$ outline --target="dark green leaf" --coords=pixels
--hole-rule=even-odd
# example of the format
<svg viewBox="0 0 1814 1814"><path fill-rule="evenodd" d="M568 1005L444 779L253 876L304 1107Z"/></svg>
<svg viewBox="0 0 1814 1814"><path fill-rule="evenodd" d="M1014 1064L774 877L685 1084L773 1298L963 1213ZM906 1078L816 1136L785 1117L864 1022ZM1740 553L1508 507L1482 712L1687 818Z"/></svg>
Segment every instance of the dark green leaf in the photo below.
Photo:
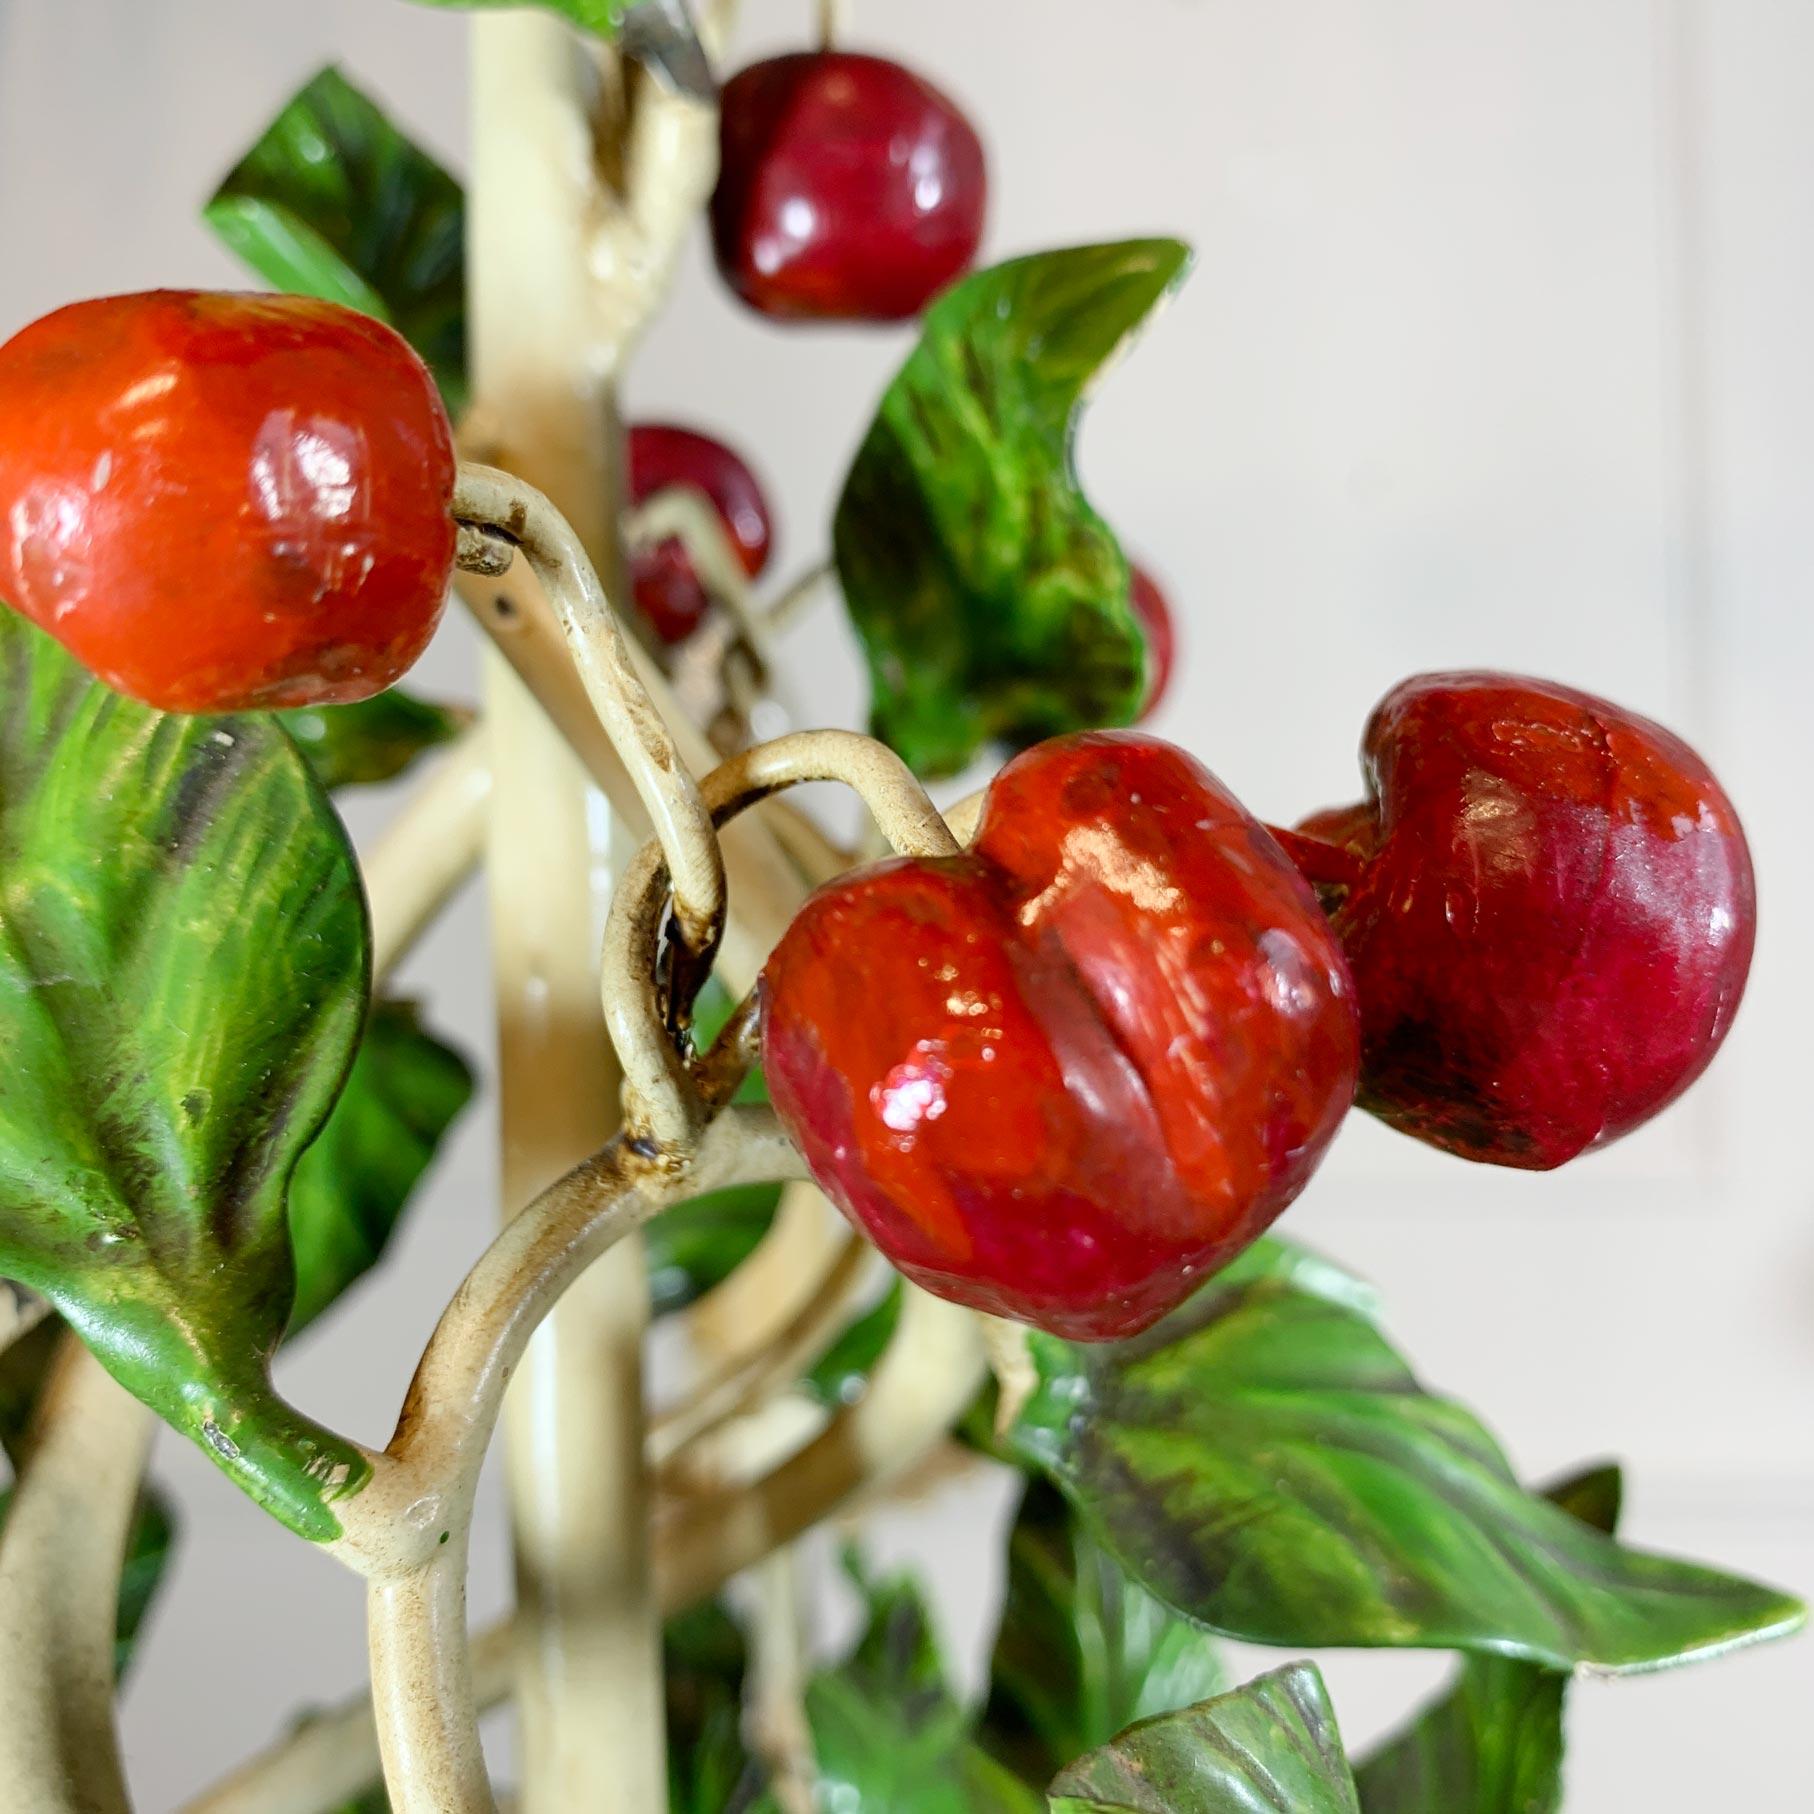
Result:
<svg viewBox="0 0 1814 1814"><path fill-rule="evenodd" d="M354 1066L325 1126L297 1164L289 1196L289 1221L296 1268L296 1294L288 1328L292 1334L307 1325L378 1261L403 1211L450 1125L472 1098L473 1076L461 1056L422 1030L414 1004L384 1000L374 1004Z"/></svg>
<svg viewBox="0 0 1814 1814"><path fill-rule="evenodd" d="M718 1285L750 1256L768 1231L779 1205L782 1190L778 1185L766 1184L722 1189L677 1205L655 1218L645 1229L645 1250L654 1314L663 1315L684 1308ZM736 1002L716 979L708 979L694 1007L692 1034L696 1049L708 1050L731 1015ZM735 1099L740 1102L766 1101L766 1092L759 1068L746 1078Z"/></svg>
<svg viewBox="0 0 1814 1814"><path fill-rule="evenodd" d="M843 1814L1041 1814L1041 1799L984 1753L971 1737L972 1720L952 1695L923 1597L916 1583L906 1574L872 1578L853 1565L851 1570L868 1609L865 1628L846 1666L814 1676L805 1701L820 1775L820 1807ZM756 1801L751 1814L779 1814L771 1796Z"/></svg>
<svg viewBox="0 0 1814 1814"><path fill-rule="evenodd" d="M779 1186L756 1185L727 1188L678 1204L654 1218L645 1229L645 1250L654 1314L663 1315L684 1308L728 1277L755 1249L771 1225L779 1203Z"/></svg>
<svg viewBox="0 0 1814 1814"><path fill-rule="evenodd" d="M1010 1434L1021 1456L1052 1473L1123 1567L1174 1609L1228 1635L1288 1647L1396 1645L1490 1651L1567 1670L1583 1663L1614 1672L1653 1668L1788 1632L1803 1621L1803 1607L1781 1592L1694 1564L1626 1548L1519 1487L1493 1437L1461 1406L1426 1394L1369 1318L1336 1297L1307 1290L1263 1262L1216 1278L1176 1316L1134 1342L1088 1348L1035 1333L1031 1347L1041 1382Z"/></svg>
<svg viewBox="0 0 1814 1814"><path fill-rule="evenodd" d="M528 3L558 14L584 30L607 40L615 37L627 13L632 10L637 0L527 0ZM517 7L526 4L526 0L419 0L419 4L453 10L485 10L508 6Z"/></svg>
<svg viewBox="0 0 1814 1814"><path fill-rule="evenodd" d="M1318 1671L1310 1663L1298 1663L1260 1677L1235 1691L1186 1710L1152 1718L1125 1732L1112 1744L1066 1769L1051 1787L1051 1814L1260 1814L1360 1814L1335 1717Z"/></svg>
<svg viewBox="0 0 1814 1814"><path fill-rule="evenodd" d="M422 700L395 686L364 701L344 705L308 707L280 712L276 715L307 758L323 785L331 789L386 782L405 772L423 753L458 736L471 720L470 712Z"/></svg>
<svg viewBox="0 0 1814 1814"><path fill-rule="evenodd" d="M706 1602L669 1621L663 1633L670 1799L670 1814L724 1814L750 1767L741 1735L743 1682L747 1667L746 1647L739 1627L721 1602Z"/></svg>
<svg viewBox="0 0 1814 1814"><path fill-rule="evenodd" d="M1554 1814L1562 1807L1563 1715L1568 1676L1505 1657L1471 1656L1464 1660L1453 1687L1356 1769L1363 1814ZM1621 1493L1619 1469L1603 1466L1551 1490L1549 1497L1573 1516L1608 1535L1615 1529Z"/></svg>
<svg viewBox="0 0 1814 1814"><path fill-rule="evenodd" d="M847 479L834 522L834 550L844 596L869 660L873 729L923 775L954 774L993 741L1020 746L1063 731L1133 722L1147 686L1145 640L1130 605L1130 570L1114 534L1084 499L1073 470L1072 447L1080 405L1091 381L1186 271L1188 248L1160 238L1078 248L1018 259L965 278L931 306L916 348L887 391Z"/></svg>
<svg viewBox="0 0 1814 1814"><path fill-rule="evenodd" d="M142 1493L130 1531L120 1580L115 1653L115 1677L123 1680L138 1636L158 1592L175 1542L175 1518L169 1503L155 1486L147 1486Z"/></svg>
<svg viewBox="0 0 1814 1814"><path fill-rule="evenodd" d="M1029 1480L1009 1544L1006 1594L980 1737L985 1748L1025 1779L1047 1782L1066 1762L1108 1742L1135 1721L1199 1703L1228 1686L1214 1643L1200 1628L1176 1616L1131 1580L1084 1531L1059 1491L1037 1477Z"/></svg>
<svg viewBox="0 0 1814 1814"><path fill-rule="evenodd" d="M368 935L357 870L342 827L295 747L267 717L185 718L155 712L97 686L57 644L10 612L0 610L0 1051L0 1271L47 1295L118 1380L206 1449L245 1490L306 1537L337 1535L332 1500L363 1482L367 1468L355 1449L309 1424L276 1398L267 1373L294 1291L284 1195L296 1160L324 1123L353 1055L366 1003Z"/></svg>
<svg viewBox="0 0 1814 1814"><path fill-rule="evenodd" d="M806 1395L830 1410L853 1402L863 1391L871 1374L891 1341L901 1313L903 1293L899 1278L894 1278L876 1304L846 1328L839 1338L800 1382Z"/></svg>
<svg viewBox="0 0 1814 1814"><path fill-rule="evenodd" d="M408 339L432 369L452 411L465 399L464 202L460 186L436 161L400 133L371 100L328 66L295 95L205 206L205 220L236 254L279 290L329 299L387 321Z"/></svg>

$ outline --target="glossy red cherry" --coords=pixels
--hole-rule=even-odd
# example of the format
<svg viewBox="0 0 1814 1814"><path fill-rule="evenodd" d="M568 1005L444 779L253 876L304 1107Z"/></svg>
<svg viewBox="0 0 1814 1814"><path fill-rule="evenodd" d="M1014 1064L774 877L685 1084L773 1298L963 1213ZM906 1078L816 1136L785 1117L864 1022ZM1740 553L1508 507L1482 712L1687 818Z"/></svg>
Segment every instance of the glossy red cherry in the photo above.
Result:
<svg viewBox="0 0 1814 1814"><path fill-rule="evenodd" d="M771 958L762 982L764 1065L774 1104L820 1185L903 1273L939 1295L1083 1341L1127 1336L1149 1325L1256 1237L1302 1189L1347 1109L1355 1086L1359 1032L1344 963L1321 911L1277 844L1206 771L1168 743L1125 731L1057 738L1014 759L993 783L973 851L952 859L888 862L830 884L810 899Z"/></svg>
<svg viewBox="0 0 1814 1814"><path fill-rule="evenodd" d="M427 645L443 606L456 535L448 510L456 468L451 433L431 377L391 328L336 305L295 297L156 292L75 303L28 326L0 349L0 593L115 689L167 710L206 711L343 702L370 696L400 677Z"/></svg>
<svg viewBox="0 0 1814 1814"><path fill-rule="evenodd" d="M711 208L716 261L727 283L751 307L774 317L885 321L912 317L972 263L982 238L986 200L985 160L980 138L956 105L928 82L896 63L875 56L826 51L783 56L746 68L725 87L722 98L721 175Z"/></svg>
<svg viewBox="0 0 1814 1814"><path fill-rule="evenodd" d="M1495 674L1461 673L1414 677L1387 695L1364 735L1368 802L1307 821L1291 844L1306 873L1325 888L1358 991L1365 1040L1360 1102L1401 1130L1470 1159L1541 1170L1628 1132L1677 1097L1705 1069L1727 1032L1744 987L1754 940L1754 882L1746 841L1732 806L1701 759L1672 734L1639 716L1567 687Z"/></svg>
<svg viewBox="0 0 1814 1814"><path fill-rule="evenodd" d="M710 498L749 578L756 578L766 566L771 542L771 520L762 490L747 464L725 444L689 429L665 424L643 424L631 427L628 437L628 489L631 503L641 505L657 492L677 487L692 487ZM703 620L711 601L678 537L637 549L632 560L633 593L638 608L660 641L672 645L686 640Z"/></svg>
<svg viewBox="0 0 1814 1814"><path fill-rule="evenodd" d="M1162 589L1149 573L1137 565L1130 568L1131 579L1130 602L1146 638L1148 657L1148 686L1140 715L1143 719L1157 709L1170 683L1176 660L1176 634L1169 603Z"/></svg>

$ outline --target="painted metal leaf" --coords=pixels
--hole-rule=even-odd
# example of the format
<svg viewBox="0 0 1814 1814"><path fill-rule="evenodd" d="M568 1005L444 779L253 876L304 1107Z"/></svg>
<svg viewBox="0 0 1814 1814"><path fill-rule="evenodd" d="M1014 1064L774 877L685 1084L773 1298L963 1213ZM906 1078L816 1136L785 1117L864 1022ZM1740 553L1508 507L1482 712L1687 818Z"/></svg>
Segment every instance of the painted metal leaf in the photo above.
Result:
<svg viewBox="0 0 1814 1814"><path fill-rule="evenodd" d="M96 685L56 643L9 611L0 611L0 1051L0 1272L47 1296L119 1381L208 1451L249 1494L305 1536L325 1540L339 1533L331 1502L365 1478L359 1452L305 1421L274 1395L267 1367L290 1310L293 1280L284 1195L297 1160L324 1122L352 1058L366 1004L368 931L356 867L342 827L294 746L267 717L183 718L152 711Z"/></svg>
<svg viewBox="0 0 1814 1814"><path fill-rule="evenodd" d="M607 40L615 37L628 14L635 9L638 0L417 0L417 3L445 10L485 10L529 4L560 15L582 30Z"/></svg>
<svg viewBox="0 0 1814 1814"><path fill-rule="evenodd" d="M1035 1333L1030 1344L1041 1382L1009 1434L1018 1454L1049 1472L1123 1567L1173 1609L1227 1635L1280 1646L1414 1646L1495 1652L1566 1670L1582 1664L1617 1672L1651 1669L1786 1633L1802 1623L1805 1609L1785 1593L1696 1564L1625 1547L1519 1486L1495 1440L1465 1408L1426 1393L1371 1320L1339 1298L1302 1289L1261 1262L1212 1280L1191 1304L1144 1336L1123 1344L1083 1347Z"/></svg>
<svg viewBox="0 0 1814 1814"><path fill-rule="evenodd" d="M677 1204L653 1219L644 1229L644 1249L654 1315L665 1315L685 1307L719 1285L750 1256L770 1229L781 1200L781 1186L771 1184L729 1187ZM737 1001L716 978L708 979L695 1005L692 1033L697 1049L707 1050L723 1029ZM734 1098L743 1103L767 1101L761 1070L753 1069Z"/></svg>
<svg viewBox="0 0 1814 1814"><path fill-rule="evenodd" d="M987 1755L972 1739L972 1717L955 1699L920 1587L907 1575L871 1577L853 1565L852 1574L867 1608L864 1630L844 1667L819 1673L808 1684L805 1700L820 1775L819 1806L858 1814L1042 1814L1043 1799ZM750 1814L780 1814L772 1793L755 1801Z"/></svg>
<svg viewBox="0 0 1814 1814"><path fill-rule="evenodd" d="M900 1279L894 1277L876 1303L849 1325L799 1383L807 1396L829 1410L855 1402L862 1394L873 1371L891 1341L900 1317L904 1296Z"/></svg>
<svg viewBox="0 0 1814 1814"><path fill-rule="evenodd" d="M663 1649L669 1784L669 1814L718 1814L738 1804L736 1791L752 1770L742 1736L743 1688L748 1662L742 1631L722 1601L705 1602L666 1622Z"/></svg>
<svg viewBox="0 0 1814 1814"><path fill-rule="evenodd" d="M1061 731L1132 723L1146 695L1146 643L1130 605L1130 567L1113 533L1083 497L1071 461L1078 414L1089 384L1184 274L1191 254L1179 241L1150 239L1042 253L987 269L958 283L929 308L919 343L889 387L847 479L834 521L834 552L850 615L867 654L872 684L872 728L923 775L954 774L992 743L1022 746Z"/></svg>
<svg viewBox="0 0 1814 1814"><path fill-rule="evenodd" d="M293 97L207 203L203 218L230 249L279 290L325 298L386 320L408 339L431 368L452 411L465 402L464 198L460 186L434 159L400 132L377 105L331 66L322 70Z"/></svg>
<svg viewBox="0 0 1814 1814"><path fill-rule="evenodd" d="M1453 1687L1357 1767L1356 1778L1363 1814L1556 1814L1563 1806L1564 1712L1569 1676L1506 1657L1478 1655L1464 1658ZM1551 1490L1548 1496L1568 1513L1608 1535L1615 1529L1621 1495L1620 1470L1603 1466Z"/></svg>
<svg viewBox="0 0 1814 1814"><path fill-rule="evenodd" d="M457 737L472 721L470 711L420 699L395 686L358 703L289 709L275 715L302 751L324 786L330 789L383 783L401 775L424 753Z"/></svg>
<svg viewBox="0 0 1814 1814"><path fill-rule="evenodd" d="M353 1068L325 1126L298 1162L289 1193L289 1224L296 1271L296 1291L288 1325L292 1335L315 1319L377 1262L449 1127L471 1100L474 1076L462 1056L423 1030L415 1004L387 999L374 1004Z"/></svg>
<svg viewBox="0 0 1814 1814"><path fill-rule="evenodd" d="M1188 1709L1152 1718L1131 1728L1111 1744L1067 1768L1051 1786L1051 1814L1255 1814L1261 1810L1289 1810L1289 1814L1359 1814L1359 1806L1332 1707L1318 1670L1304 1661L1260 1677L1237 1690Z"/></svg>
<svg viewBox="0 0 1814 1814"><path fill-rule="evenodd" d="M1045 1782L1070 1760L1107 1743L1136 1721L1200 1703L1230 1685L1215 1644L1201 1628L1177 1616L1130 1579L1086 1532L1059 1491L1037 1476L1029 1479L1009 1542L1007 1586L980 1737L987 1750L1025 1779Z"/></svg>

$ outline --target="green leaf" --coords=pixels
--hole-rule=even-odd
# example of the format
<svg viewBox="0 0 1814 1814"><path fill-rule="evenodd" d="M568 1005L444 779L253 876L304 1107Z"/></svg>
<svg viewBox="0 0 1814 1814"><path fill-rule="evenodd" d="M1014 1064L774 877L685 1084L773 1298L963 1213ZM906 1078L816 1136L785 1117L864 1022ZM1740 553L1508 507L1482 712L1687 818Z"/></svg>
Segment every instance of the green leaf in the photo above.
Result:
<svg viewBox="0 0 1814 1814"><path fill-rule="evenodd" d="M877 1303L848 1327L800 1382L806 1395L829 1410L855 1402L893 1337L905 1298L899 1278L893 1278Z"/></svg>
<svg viewBox="0 0 1814 1814"><path fill-rule="evenodd" d="M841 1814L1041 1814L1041 1798L982 1751L971 1736L972 1719L953 1696L923 1596L910 1575L871 1578L847 1556L847 1561L869 1613L862 1635L844 1668L815 1675L804 1697L820 1776L819 1806ZM779 1814L772 1796L763 1795L750 1814Z"/></svg>
<svg viewBox="0 0 1814 1814"><path fill-rule="evenodd" d="M1131 1728L1110 1745L1066 1769L1051 1787L1051 1814L1255 1814L1265 1809L1297 1814L1360 1814L1336 1721L1318 1670L1307 1662L1290 1665L1199 1706L1153 1718Z"/></svg>
<svg viewBox="0 0 1814 1814"><path fill-rule="evenodd" d="M139 1635L161 1585L175 1542L176 1518L168 1501L155 1486L148 1486L142 1493L129 1534L120 1581L116 1631L115 1660L116 1680L124 1678Z"/></svg>
<svg viewBox="0 0 1814 1814"><path fill-rule="evenodd" d="M310 1323L378 1261L413 1192L452 1123L471 1100L474 1078L463 1057L422 1030L414 1003L383 1001L374 1004L354 1066L325 1126L297 1164L289 1195L289 1223L296 1268L296 1293L288 1327L291 1335Z"/></svg>
<svg viewBox="0 0 1814 1814"><path fill-rule="evenodd" d="M779 1203L780 1187L766 1184L725 1188L676 1205L652 1219L643 1233L653 1312L662 1316L686 1307L727 1278L756 1249L772 1223Z"/></svg>
<svg viewBox="0 0 1814 1814"><path fill-rule="evenodd" d="M400 133L376 104L330 66L320 72L293 97L207 203L203 218L230 249L279 290L328 299L387 321L409 340L432 370L452 411L465 401L464 200L460 186L435 160Z"/></svg>
<svg viewBox="0 0 1814 1814"><path fill-rule="evenodd" d="M1083 1348L1036 1333L1030 1345L1041 1382L1009 1435L1019 1455L1050 1472L1123 1567L1169 1606L1223 1634L1286 1647L1410 1645L1496 1652L1566 1670L1584 1664L1615 1673L1654 1668L1788 1632L1803 1622L1804 1608L1781 1592L1698 1565L1624 1547L1519 1487L1496 1442L1464 1408L1425 1392L1371 1320L1339 1298L1306 1290L1262 1260L1212 1281L1176 1316L1131 1343Z"/></svg>
<svg viewBox="0 0 1814 1814"><path fill-rule="evenodd" d="M670 1814L724 1814L750 1767L742 1739L742 1696L748 1658L741 1630L722 1602L706 1602L668 1621L664 1633L664 1663Z"/></svg>
<svg viewBox="0 0 1814 1814"><path fill-rule="evenodd" d="M274 1395L268 1370L294 1291L284 1194L294 1165L326 1119L355 1048L366 1003L368 934L357 869L342 826L295 748L267 717L188 718L155 712L96 685L56 643L9 611L0 611L0 1051L0 1271L47 1295L118 1380L209 1452L248 1493L303 1535L322 1541L339 1534L331 1501L362 1483L368 1470L356 1449L303 1420Z"/></svg>
<svg viewBox="0 0 1814 1814"><path fill-rule="evenodd" d="M1083 1529L1058 1491L1037 1477L1029 1480L1009 1542L1007 1588L981 1733L985 1748L1025 1779L1046 1782L1070 1759L1101 1746L1136 1721L1201 1702L1229 1685L1214 1643L1200 1628L1176 1616L1130 1579Z"/></svg>
<svg viewBox="0 0 1814 1814"><path fill-rule="evenodd" d="M1464 1659L1453 1687L1357 1768L1356 1779L1364 1814L1555 1814L1562 1807L1563 1713L1569 1677L1506 1657L1472 1656ZM1551 1490L1548 1496L1572 1516L1609 1535L1616 1527L1622 1483L1617 1467L1601 1467Z"/></svg>
<svg viewBox="0 0 1814 1814"><path fill-rule="evenodd" d="M1133 722L1146 696L1146 643L1130 604L1130 567L1115 537L1078 489L1071 453L1080 405L1092 380L1184 274L1191 254L1177 241L1153 238L1024 257L971 275L930 306L919 343L890 385L848 476L834 521L834 552L844 595L871 669L873 729L923 775L954 774L991 742L1024 745L1063 731Z"/></svg>
<svg viewBox="0 0 1814 1814"><path fill-rule="evenodd" d="M472 720L469 711L419 699L395 686L368 699L351 704L308 707L278 712L277 718L305 755L323 785L330 789L387 782L403 773L424 753L459 736Z"/></svg>
<svg viewBox="0 0 1814 1814"><path fill-rule="evenodd" d="M527 3L560 15L581 29L607 40L615 37L627 13L633 10L637 0L417 0L417 3L445 10L494 10L501 7L520 7Z"/></svg>

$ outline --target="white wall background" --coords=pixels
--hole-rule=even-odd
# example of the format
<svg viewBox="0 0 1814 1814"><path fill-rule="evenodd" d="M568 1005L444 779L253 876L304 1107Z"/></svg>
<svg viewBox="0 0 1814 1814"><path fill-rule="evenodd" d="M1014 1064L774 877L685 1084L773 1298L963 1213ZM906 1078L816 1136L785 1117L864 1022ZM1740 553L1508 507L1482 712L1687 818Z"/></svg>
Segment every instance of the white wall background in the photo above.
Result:
<svg viewBox="0 0 1814 1814"><path fill-rule="evenodd" d="M1754 832L1765 914L1751 997L1715 1075L1676 1111L1611 1153L1547 1178L1466 1169L1358 1120L1289 1226L1377 1278L1395 1330L1428 1377L1483 1410L1534 1477L1612 1452L1630 1467L1630 1536L1814 1589L1814 1187L1807 1172L1809 961L1800 915L1814 888L1806 796L1814 651L1814 364L1805 344L1814 270L1814 8L1795 0L863 0L855 42L895 48L965 98L987 129L996 171L991 254L1143 230L1178 230L1200 249L1195 279L1094 407L1081 456L1098 504L1170 583L1182 611L1186 668L1160 724L1273 818L1352 796L1361 719L1390 681L1419 668L1467 663L1526 669L1600 690L1680 727L1714 759ZM384 0L0 0L0 335L67 298L139 287L238 281L195 221L196 203L294 85L332 56L458 165L463 143L464 29L455 17ZM338 1697L363 1671L358 1585L270 1524L183 1444L165 1439L155 1464L185 1504L184 1552L126 1704L127 1749L145 1810L168 1810L308 1702ZM769 330L724 298L695 246L676 303L635 371L633 408L719 424L758 455L779 503L785 570L819 555L838 478L903 336ZM1655 1680L1582 1686L1574 1703L1570 1808L1580 1812L1806 1808L1814 1639ZM466 1125L383 1277L288 1358L284 1382L313 1412L381 1441L423 1336L492 1224L493 1141L483 1113ZM999 1492L889 1517L882 1546L935 1560L953 1637L973 1660L986 1648L995 1561L977 1526ZM483 900L471 892L407 973L447 1027L484 1052ZM1329 1670L1351 1742L1387 1723L1436 1673L1428 1658L1336 1657ZM830 617L794 639L792 693L812 722L856 720L857 665ZM753 0L739 56L804 38L807 0ZM477 1544L475 1615L501 1606L507 1566L495 1515ZM452 619L431 680L470 692L471 639Z"/></svg>

